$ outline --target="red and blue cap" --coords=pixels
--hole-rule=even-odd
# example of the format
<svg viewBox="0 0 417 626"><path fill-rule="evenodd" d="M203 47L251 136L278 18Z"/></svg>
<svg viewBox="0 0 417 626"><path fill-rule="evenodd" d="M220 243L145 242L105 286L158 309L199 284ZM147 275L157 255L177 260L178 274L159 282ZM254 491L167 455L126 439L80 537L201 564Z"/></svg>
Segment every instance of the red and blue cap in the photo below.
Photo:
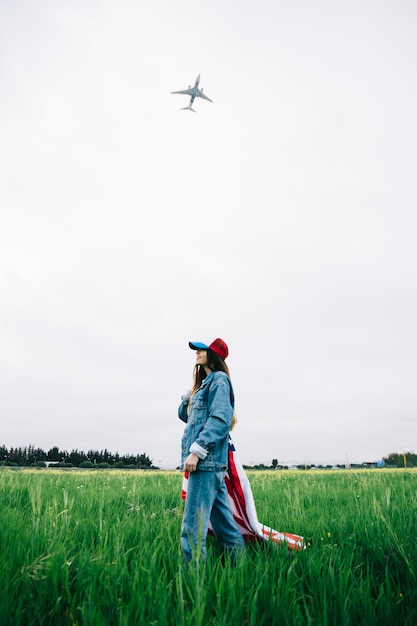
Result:
<svg viewBox="0 0 417 626"><path fill-rule="evenodd" d="M217 338L209 345L199 342L189 342L189 347L194 350L211 350L218 355L221 359L225 360L229 353L228 347L226 343L221 339Z"/></svg>

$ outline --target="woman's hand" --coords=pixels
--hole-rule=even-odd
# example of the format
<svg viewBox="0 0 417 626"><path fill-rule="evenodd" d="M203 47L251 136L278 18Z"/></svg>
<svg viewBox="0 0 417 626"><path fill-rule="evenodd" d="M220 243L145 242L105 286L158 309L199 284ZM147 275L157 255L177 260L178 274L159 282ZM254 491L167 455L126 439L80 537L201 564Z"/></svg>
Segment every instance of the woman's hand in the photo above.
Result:
<svg viewBox="0 0 417 626"><path fill-rule="evenodd" d="M189 472L193 472L196 471L199 458L196 454L192 453L190 453L186 460L184 464L183 471Z"/></svg>

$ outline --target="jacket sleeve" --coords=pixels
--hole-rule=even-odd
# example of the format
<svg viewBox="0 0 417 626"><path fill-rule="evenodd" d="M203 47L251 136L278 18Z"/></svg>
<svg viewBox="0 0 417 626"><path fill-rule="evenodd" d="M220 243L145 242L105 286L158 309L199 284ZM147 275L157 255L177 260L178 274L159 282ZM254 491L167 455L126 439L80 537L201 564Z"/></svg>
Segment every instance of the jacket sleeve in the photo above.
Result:
<svg viewBox="0 0 417 626"><path fill-rule="evenodd" d="M188 406L190 398L191 393L189 390L186 394L181 397L181 403L178 409L178 416L182 421L187 422L188 420Z"/></svg>
<svg viewBox="0 0 417 626"><path fill-rule="evenodd" d="M195 442L199 446L208 452L212 450L220 440L228 436L231 427L233 412L234 397L228 377L224 373L219 373L210 385L208 400L208 407L209 415L204 427L199 434Z"/></svg>

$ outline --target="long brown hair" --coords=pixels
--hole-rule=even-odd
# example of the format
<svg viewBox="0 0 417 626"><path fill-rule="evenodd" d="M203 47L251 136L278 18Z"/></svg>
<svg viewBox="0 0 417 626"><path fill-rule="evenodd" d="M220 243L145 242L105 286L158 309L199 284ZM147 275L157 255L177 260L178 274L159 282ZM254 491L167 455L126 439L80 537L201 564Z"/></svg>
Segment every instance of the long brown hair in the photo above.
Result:
<svg viewBox="0 0 417 626"><path fill-rule="evenodd" d="M212 371L223 371L228 377L230 380L230 372L228 367L224 360L209 348L207 351L207 367ZM203 366L196 364L193 373L193 388L192 386L190 401L192 397L200 387L203 381L208 376ZM237 419L235 411L233 413L232 422L230 430L232 430L237 422ZM191 401L188 406L190 410Z"/></svg>

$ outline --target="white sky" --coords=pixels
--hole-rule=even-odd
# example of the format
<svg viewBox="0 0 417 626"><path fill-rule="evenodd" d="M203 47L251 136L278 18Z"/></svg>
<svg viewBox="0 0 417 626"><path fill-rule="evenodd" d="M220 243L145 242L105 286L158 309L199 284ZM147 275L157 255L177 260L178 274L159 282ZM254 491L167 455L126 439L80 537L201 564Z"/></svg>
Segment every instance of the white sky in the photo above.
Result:
<svg viewBox="0 0 417 626"><path fill-rule="evenodd" d="M3 1L0 6L0 445L95 449L148 454L158 466L173 467L179 462L183 424L176 418L180 395L190 387L194 357L187 340L209 342L219 335L228 343L239 421L233 437L243 463L297 462L338 463L380 459L391 451L417 450L417 114L417 5L414 0L263 0L251 1L131 0ZM203 89L214 102L195 100L197 114L179 110L189 98L169 93L192 84L199 72Z"/></svg>

